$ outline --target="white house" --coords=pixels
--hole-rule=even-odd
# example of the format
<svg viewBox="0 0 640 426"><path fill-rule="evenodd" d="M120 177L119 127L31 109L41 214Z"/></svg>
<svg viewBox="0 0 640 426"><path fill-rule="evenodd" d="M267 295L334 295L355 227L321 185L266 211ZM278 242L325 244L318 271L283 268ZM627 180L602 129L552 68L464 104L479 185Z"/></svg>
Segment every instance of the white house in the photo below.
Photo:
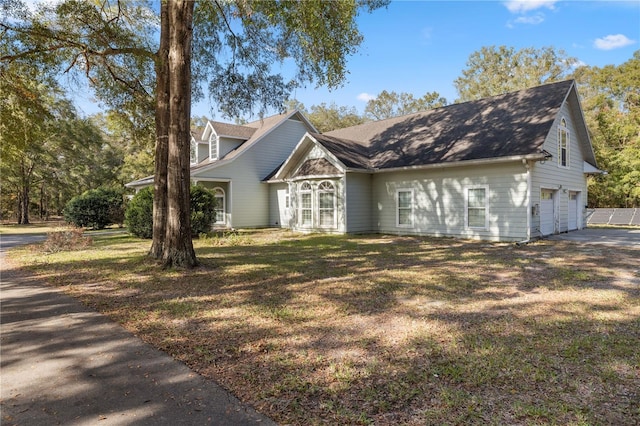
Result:
<svg viewBox="0 0 640 426"><path fill-rule="evenodd" d="M241 126L215 122L196 132L192 141L192 181L214 190L219 201L215 227L283 227L306 232L355 233L381 233L448 236L503 241L520 241L584 227L587 196L587 175L598 171L574 81L564 81L474 101L319 134L301 113L291 112ZM126 184L136 189L153 183L152 177Z"/></svg>
<svg viewBox="0 0 640 426"><path fill-rule="evenodd" d="M294 230L351 233L366 232L463 237L499 241L525 241L536 237L583 228L585 224L585 207L587 199L587 174L598 171L574 81L564 81L479 100L320 134L308 132L300 141L281 167L271 175L270 225L289 227Z"/></svg>
<svg viewBox="0 0 640 426"><path fill-rule="evenodd" d="M294 112L273 116L243 125L238 125L209 121L204 128L192 131L191 152L191 182L206 187L214 191L217 201L214 227L222 228L266 227L274 224L270 222L269 207L269 186L262 181L286 159L305 133L316 130L300 112ZM153 185L153 176L125 184L137 190L146 186Z"/></svg>

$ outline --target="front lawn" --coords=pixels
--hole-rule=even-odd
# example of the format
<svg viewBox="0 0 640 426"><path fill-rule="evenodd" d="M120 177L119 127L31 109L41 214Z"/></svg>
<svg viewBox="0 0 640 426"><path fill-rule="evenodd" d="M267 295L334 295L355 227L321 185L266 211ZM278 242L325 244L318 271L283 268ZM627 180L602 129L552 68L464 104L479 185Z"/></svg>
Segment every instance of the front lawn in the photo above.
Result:
<svg viewBox="0 0 640 426"><path fill-rule="evenodd" d="M301 235L279 230L264 230L194 241L202 266L192 271L162 270L144 256L150 242L119 235L95 237L93 246L83 251L50 254L24 249L14 255L26 268L123 324L137 335L230 390L241 399L282 424L374 424L378 425L475 424L633 425L640 419L640 271L638 250L545 241L523 246L447 239L382 236Z"/></svg>

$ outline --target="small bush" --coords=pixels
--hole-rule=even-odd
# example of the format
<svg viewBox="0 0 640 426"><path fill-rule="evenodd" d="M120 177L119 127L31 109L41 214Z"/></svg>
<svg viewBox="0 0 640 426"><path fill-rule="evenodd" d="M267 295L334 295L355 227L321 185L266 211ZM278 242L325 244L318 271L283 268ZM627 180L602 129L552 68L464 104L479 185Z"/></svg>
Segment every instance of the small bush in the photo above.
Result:
<svg viewBox="0 0 640 426"><path fill-rule="evenodd" d="M146 187L137 193L129 203L125 215L125 222L130 233L141 238L152 238L153 226L153 187ZM215 215L214 207L215 199L214 195L204 187L193 185L190 190L191 208L191 231L192 235L205 234L210 231Z"/></svg>
<svg viewBox="0 0 640 426"><path fill-rule="evenodd" d="M128 204L125 214L125 223L130 233L140 238L148 239L152 238L153 227L152 223L153 217L153 187L146 187L139 191Z"/></svg>
<svg viewBox="0 0 640 426"><path fill-rule="evenodd" d="M121 224L123 220L124 205L123 201L122 192L113 189L100 188L87 191L81 195L73 198L68 202L63 211L65 221L79 227L97 229L102 229L111 224Z"/></svg>
<svg viewBox="0 0 640 426"><path fill-rule="evenodd" d="M208 233L211 229L211 225L215 218L215 213L214 209L215 205L215 197L213 193L201 186L193 185L190 190L191 208L191 229L192 235L198 235L202 233Z"/></svg>
<svg viewBox="0 0 640 426"><path fill-rule="evenodd" d="M47 234L47 239L43 246L45 252L50 253L54 253L62 251L67 251L82 250L92 245L92 239L83 235L83 230L80 228L74 228L72 229L57 230Z"/></svg>

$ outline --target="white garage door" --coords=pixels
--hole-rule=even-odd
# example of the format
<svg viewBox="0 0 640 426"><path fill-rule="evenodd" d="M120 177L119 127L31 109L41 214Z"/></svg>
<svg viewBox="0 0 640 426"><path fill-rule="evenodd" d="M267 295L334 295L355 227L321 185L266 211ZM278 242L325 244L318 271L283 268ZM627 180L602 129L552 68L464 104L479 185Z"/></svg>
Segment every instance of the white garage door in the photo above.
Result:
<svg viewBox="0 0 640 426"><path fill-rule="evenodd" d="M541 189L540 206L540 231L542 235L549 235L553 234L555 230L554 223L554 206L553 191L551 190Z"/></svg>
<svg viewBox="0 0 640 426"><path fill-rule="evenodd" d="M578 229L578 192L569 192L568 209L568 230L574 230Z"/></svg>

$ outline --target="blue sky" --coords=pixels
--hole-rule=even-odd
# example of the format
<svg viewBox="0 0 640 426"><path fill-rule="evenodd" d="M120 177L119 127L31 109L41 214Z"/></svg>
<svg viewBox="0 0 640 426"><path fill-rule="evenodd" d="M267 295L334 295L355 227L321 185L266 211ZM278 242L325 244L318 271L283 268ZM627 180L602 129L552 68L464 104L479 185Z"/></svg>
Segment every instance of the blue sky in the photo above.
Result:
<svg viewBox="0 0 640 426"><path fill-rule="evenodd" d="M354 106L362 113L367 99L384 90L413 93L416 97L436 90L451 103L458 97L453 82L462 72L470 55L484 46L507 46L517 48L554 46L589 66L619 65L630 59L635 51L640 49L640 1L556 1L527 0L521 1L393 1L388 7L369 14L363 13L357 20L364 39L359 52L348 60L349 76L343 87L332 91L313 87L298 90L291 95L307 106L334 102L340 106ZM207 100L193 106L193 115L203 115L219 120L223 117L211 109Z"/></svg>

